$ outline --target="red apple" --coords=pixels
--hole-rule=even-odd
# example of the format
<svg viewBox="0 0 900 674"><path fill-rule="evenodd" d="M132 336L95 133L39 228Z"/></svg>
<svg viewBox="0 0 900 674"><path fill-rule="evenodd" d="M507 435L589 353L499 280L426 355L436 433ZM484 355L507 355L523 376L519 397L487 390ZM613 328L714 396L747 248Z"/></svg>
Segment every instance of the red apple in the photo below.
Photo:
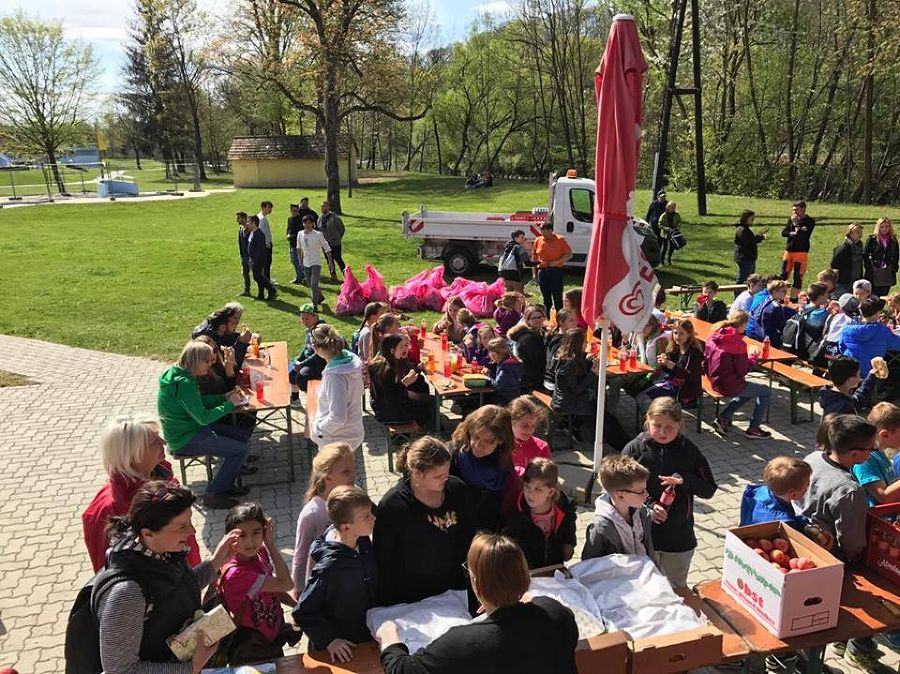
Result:
<svg viewBox="0 0 900 674"><path fill-rule="evenodd" d="M788 552L790 548L790 545L788 541L782 538L775 538L772 542L775 548L783 552Z"/></svg>
<svg viewBox="0 0 900 674"><path fill-rule="evenodd" d="M789 563L789 559L785 553L785 552L779 549L773 549L769 555L771 561L777 563L781 565L785 565Z"/></svg>
<svg viewBox="0 0 900 674"><path fill-rule="evenodd" d="M763 550L759 548L754 548L754 552L758 555L764 560L768 562L771 561L769 555Z"/></svg>
<svg viewBox="0 0 900 674"><path fill-rule="evenodd" d="M767 539L761 538L759 541L759 546L764 552L768 553L772 551L774 547L773 543Z"/></svg>
<svg viewBox="0 0 900 674"><path fill-rule="evenodd" d="M817 568L816 567L815 563L810 559L806 557L801 557L797 559L797 570L805 570Z"/></svg>
<svg viewBox="0 0 900 674"><path fill-rule="evenodd" d="M788 569L785 568L781 565L775 562L771 562L772 566L783 573L788 573Z"/></svg>
<svg viewBox="0 0 900 674"><path fill-rule="evenodd" d="M758 544L758 540L756 539L751 539L753 538L744 540L744 542L747 546L751 548L755 548L759 547Z"/></svg>
<svg viewBox="0 0 900 674"><path fill-rule="evenodd" d="M791 569L798 569L798 558L790 558L789 561L789 565Z"/></svg>
<svg viewBox="0 0 900 674"><path fill-rule="evenodd" d="M890 547L890 543L886 540L883 539L878 542L877 546L878 550L882 552L886 552L888 551Z"/></svg>

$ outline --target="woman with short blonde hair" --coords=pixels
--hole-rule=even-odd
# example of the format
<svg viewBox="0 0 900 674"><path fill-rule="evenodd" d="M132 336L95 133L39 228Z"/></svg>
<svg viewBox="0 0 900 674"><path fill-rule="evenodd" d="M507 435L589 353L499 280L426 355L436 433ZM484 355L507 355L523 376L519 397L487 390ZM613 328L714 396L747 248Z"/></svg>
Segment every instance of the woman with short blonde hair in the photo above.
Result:
<svg viewBox="0 0 900 674"><path fill-rule="evenodd" d="M521 550L513 540L503 535L481 533L477 535L470 545L465 566L474 592L486 616L484 620L453 628L413 656L399 638L395 624L390 621L383 624L375 636L382 646L381 661L386 674L415 671L424 674L442 674L446 672L515 672L519 674L576 674L574 651L578 640L578 630L572 611L554 599L536 595L527 602L522 599L530 584L527 562Z"/></svg>
<svg viewBox="0 0 900 674"><path fill-rule="evenodd" d="M109 540L107 529L110 519L127 513L134 495L145 482L158 479L175 481L171 466L165 459L164 451L165 443L160 436L158 421L150 415L117 416L105 426L100 439L101 457L108 480L95 496L82 515L84 539L95 573L104 567ZM188 560L192 566L200 563L199 549L195 539L192 535L188 541L190 549Z"/></svg>

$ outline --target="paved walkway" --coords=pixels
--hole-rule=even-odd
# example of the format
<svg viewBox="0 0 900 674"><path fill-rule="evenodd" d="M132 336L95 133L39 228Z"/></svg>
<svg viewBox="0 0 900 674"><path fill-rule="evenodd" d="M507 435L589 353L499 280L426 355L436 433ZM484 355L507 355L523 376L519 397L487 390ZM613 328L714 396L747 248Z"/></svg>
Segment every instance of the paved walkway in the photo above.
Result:
<svg viewBox="0 0 900 674"><path fill-rule="evenodd" d="M0 563L0 665L14 665L21 674L62 672L64 634L68 611L80 585L92 575L82 536L80 514L105 479L97 447L98 433L107 420L118 413L155 412L156 379L167 365L153 360L96 352L14 337L0 336L0 369L29 376L31 385L0 389L0 431L7 463L0 475L0 530L4 535L4 556ZM747 481L759 479L766 460L781 454L805 455L813 445L814 424L790 425L786 391L780 390L773 400L771 428L789 431L790 437L777 433L771 441L752 441L733 431L726 441L707 429L698 436L689 423L687 433L707 455L721 489L711 501L696 501L698 544L690 578L692 584L719 577L724 531L737 523L740 498ZM298 482L254 488L250 497L260 501L277 522L277 542L286 557L292 553L294 523L302 506L307 477L305 452L298 452ZM366 418L367 440L358 459L359 482L376 501L397 479L387 471L384 437L372 418ZM253 440L263 456L257 482L264 482L274 465L284 465L283 437L265 433ZM197 510L194 519L201 545L208 551L224 533L223 512ZM628 430L633 428L633 408L623 396L618 414ZM205 472L199 467L188 472L190 486L202 490ZM590 510L582 509L579 515L579 541L590 518ZM897 657L890 653L884 660L896 667ZM842 660L836 664L847 672L852 669ZM302 413L296 412L298 426L302 426Z"/></svg>

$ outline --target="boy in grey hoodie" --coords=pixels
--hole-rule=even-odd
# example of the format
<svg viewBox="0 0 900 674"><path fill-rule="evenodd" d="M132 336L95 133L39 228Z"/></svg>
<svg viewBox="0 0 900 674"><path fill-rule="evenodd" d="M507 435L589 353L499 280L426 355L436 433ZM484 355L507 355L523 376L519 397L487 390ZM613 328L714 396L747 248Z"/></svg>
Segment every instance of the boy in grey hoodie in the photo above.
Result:
<svg viewBox="0 0 900 674"><path fill-rule="evenodd" d="M605 457L601 464L599 478L605 493L595 500L595 520L588 525L582 559L586 559L615 554L645 555L652 558L651 516L650 509L644 504L648 497L647 484L649 473L647 469L632 458L620 455Z"/></svg>

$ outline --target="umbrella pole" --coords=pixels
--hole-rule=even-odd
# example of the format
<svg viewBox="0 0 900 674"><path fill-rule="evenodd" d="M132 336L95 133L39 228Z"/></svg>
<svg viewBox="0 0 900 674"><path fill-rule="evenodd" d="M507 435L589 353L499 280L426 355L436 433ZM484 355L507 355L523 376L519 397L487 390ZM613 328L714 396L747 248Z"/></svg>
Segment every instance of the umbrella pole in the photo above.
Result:
<svg viewBox="0 0 900 674"><path fill-rule="evenodd" d="M600 464L603 458L603 442L607 370L608 351L610 322L606 319L601 319L599 323L601 331L600 342L597 399L595 430L595 438L593 460L593 471L590 482L586 489L586 500L590 501L593 488L599 473Z"/></svg>

